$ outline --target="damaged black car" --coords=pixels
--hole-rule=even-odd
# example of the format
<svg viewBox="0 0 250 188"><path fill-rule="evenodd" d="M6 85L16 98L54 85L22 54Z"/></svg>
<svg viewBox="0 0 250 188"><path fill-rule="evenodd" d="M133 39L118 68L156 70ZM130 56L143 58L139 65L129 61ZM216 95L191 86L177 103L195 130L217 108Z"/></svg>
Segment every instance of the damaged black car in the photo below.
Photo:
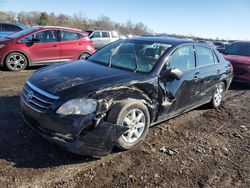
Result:
<svg viewBox="0 0 250 188"><path fill-rule="evenodd" d="M139 37L130 39L116 41L98 51L86 60L47 67L37 70L25 83L21 96L21 105L22 115L25 122L47 139L56 143L74 153L93 156L103 156L109 154L115 146L125 150L134 148L142 142L148 133L149 127L207 103L216 108L220 106L225 92L228 88L232 79L232 66L215 50L203 44L195 42L163 37Z"/></svg>

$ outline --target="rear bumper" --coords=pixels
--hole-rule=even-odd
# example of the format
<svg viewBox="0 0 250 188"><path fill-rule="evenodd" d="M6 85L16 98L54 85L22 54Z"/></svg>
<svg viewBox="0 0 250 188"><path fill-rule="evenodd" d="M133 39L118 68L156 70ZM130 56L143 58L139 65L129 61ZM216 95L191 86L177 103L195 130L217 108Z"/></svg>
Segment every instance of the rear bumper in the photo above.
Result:
<svg viewBox="0 0 250 188"><path fill-rule="evenodd" d="M89 124L89 119L83 117L82 121L75 120L70 117L68 123L64 118L64 121L53 121L51 117L43 117L46 116L50 116L50 114L40 114L37 112L35 112L31 109L21 100L21 109L22 115L24 122L41 135L46 139L55 143L69 151L77 154L89 156L104 156L109 154L112 150L118 138L128 130L128 128L114 124L102 122L95 126L93 124ZM69 121L73 121L71 123L80 128L77 134L71 134L70 127ZM63 131L59 132L54 130L61 130L57 128L61 126ZM65 126L69 126L69 132L67 133ZM62 122L67 122L65 124ZM61 117L55 117L60 118Z"/></svg>

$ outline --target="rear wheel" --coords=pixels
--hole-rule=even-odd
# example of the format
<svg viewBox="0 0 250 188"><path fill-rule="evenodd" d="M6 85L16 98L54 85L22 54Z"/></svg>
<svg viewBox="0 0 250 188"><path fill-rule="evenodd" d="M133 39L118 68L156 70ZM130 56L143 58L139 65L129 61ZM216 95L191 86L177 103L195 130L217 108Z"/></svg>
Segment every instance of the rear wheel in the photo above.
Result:
<svg viewBox="0 0 250 188"><path fill-rule="evenodd" d="M147 107L143 104L139 102L133 101L129 102L127 101L116 105L114 108L112 108L108 116L107 120L112 123L128 127L130 129L120 137L117 141L117 142L116 146L120 148L125 150L132 149L139 145L145 138L149 129L150 119L149 113Z"/></svg>
<svg viewBox="0 0 250 188"><path fill-rule="evenodd" d="M225 90L225 84L222 82L221 82L216 85L212 100L211 99L210 105L215 108L218 108L220 105L223 99L224 94Z"/></svg>
<svg viewBox="0 0 250 188"><path fill-rule="evenodd" d="M89 59L87 58L91 55L89 53L85 52L83 53L79 56L79 60L84 60Z"/></svg>
<svg viewBox="0 0 250 188"><path fill-rule="evenodd" d="M7 56L5 60L5 64L8 70L13 71L17 71L24 70L27 66L28 62L26 57L22 54L17 52L13 52L11 53Z"/></svg>

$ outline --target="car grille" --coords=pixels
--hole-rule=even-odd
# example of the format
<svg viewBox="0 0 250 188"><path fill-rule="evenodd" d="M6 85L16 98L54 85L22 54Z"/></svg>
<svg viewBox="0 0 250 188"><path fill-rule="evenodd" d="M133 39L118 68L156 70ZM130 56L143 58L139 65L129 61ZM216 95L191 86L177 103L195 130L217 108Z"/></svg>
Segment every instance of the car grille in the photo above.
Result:
<svg viewBox="0 0 250 188"><path fill-rule="evenodd" d="M38 88L28 81L27 81L23 88L23 90L21 96L23 101L32 109L38 112L44 113L53 103L54 101L59 99L59 97L48 93Z"/></svg>

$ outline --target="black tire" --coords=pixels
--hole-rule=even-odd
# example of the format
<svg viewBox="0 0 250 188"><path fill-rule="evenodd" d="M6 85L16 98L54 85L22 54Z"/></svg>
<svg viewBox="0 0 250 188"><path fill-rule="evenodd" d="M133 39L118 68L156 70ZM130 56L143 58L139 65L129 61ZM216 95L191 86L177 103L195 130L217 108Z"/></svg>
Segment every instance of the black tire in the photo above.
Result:
<svg viewBox="0 0 250 188"><path fill-rule="evenodd" d="M83 52L79 57L78 59L80 60L84 60L89 59L87 58L91 55L89 53L85 52Z"/></svg>
<svg viewBox="0 0 250 188"><path fill-rule="evenodd" d="M148 132L148 131L150 124L150 116L147 107L142 103L135 100L128 100L130 101L125 101L118 104L113 107L110 112L107 118L108 122L120 125L122 125L126 126L124 122L125 122L125 117L128 117L130 112L133 113L135 110L135 113L139 113L138 116L142 112L144 116L144 118L142 115L141 121L144 121L142 122L138 122L138 126L140 124L146 123L142 131L141 128L137 128L136 125L136 121L134 127L130 129L130 133L126 133L120 137L117 141L116 146L121 149L126 150L132 149L138 146L145 138ZM132 142L126 141L126 139L129 135L131 132L132 136L136 131L140 136L137 137L139 138L131 138L136 140Z"/></svg>
<svg viewBox="0 0 250 188"><path fill-rule="evenodd" d="M11 53L5 58L5 62L4 62L7 69L11 71L19 71L23 70L27 67L28 63L27 58L21 53L17 52L13 52Z"/></svg>
<svg viewBox="0 0 250 188"><path fill-rule="evenodd" d="M223 101L225 90L225 84L222 82L221 82L216 85L214 90L212 99L210 103L210 106L214 108L218 108L221 104L222 100Z"/></svg>

